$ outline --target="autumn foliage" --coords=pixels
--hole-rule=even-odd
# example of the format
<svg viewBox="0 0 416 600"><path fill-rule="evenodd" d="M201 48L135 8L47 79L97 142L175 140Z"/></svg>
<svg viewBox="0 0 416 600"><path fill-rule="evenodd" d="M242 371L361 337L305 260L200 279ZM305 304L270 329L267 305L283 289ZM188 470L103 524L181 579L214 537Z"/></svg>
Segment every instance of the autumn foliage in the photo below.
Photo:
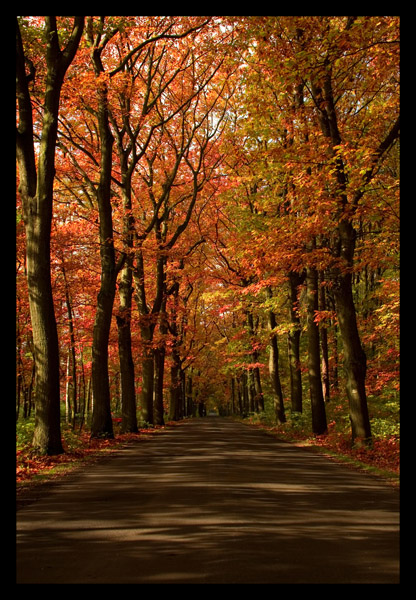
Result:
<svg viewBox="0 0 416 600"><path fill-rule="evenodd" d="M17 236L17 420L37 419L37 428L50 426L40 386L45 361L38 352L40 319L34 320L34 306L43 302L29 264L37 242L48 245L50 286L59 348L56 374L60 392L55 400L64 420L75 432L87 432L97 439L138 432L141 428L217 410L221 414L251 415L283 432L295 431L301 417L310 433L334 440L333 447L352 441L381 457L398 444L399 286L399 18L393 17L93 17L76 22L74 17L18 17L20 79L17 91L17 123L19 147L27 151L18 153ZM41 239L33 237L33 222L44 160L40 141L47 130L51 63L65 64L59 91L56 137L53 141L54 166L49 218L42 225ZM35 161L34 191L27 186L29 145ZM46 443L40 452L54 454Z"/></svg>

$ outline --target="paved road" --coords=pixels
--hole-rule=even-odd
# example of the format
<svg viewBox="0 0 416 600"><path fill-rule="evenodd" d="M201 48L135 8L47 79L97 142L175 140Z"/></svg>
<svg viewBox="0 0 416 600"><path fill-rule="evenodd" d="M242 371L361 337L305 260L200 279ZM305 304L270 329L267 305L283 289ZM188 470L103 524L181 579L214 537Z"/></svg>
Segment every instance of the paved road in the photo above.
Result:
<svg viewBox="0 0 416 600"><path fill-rule="evenodd" d="M147 584L362 583L399 583L399 492L369 476L349 470L319 455L276 440L261 431L222 418L211 417L191 421L122 450L116 455L67 478L45 497L17 512L17 583L141 583Z"/></svg>

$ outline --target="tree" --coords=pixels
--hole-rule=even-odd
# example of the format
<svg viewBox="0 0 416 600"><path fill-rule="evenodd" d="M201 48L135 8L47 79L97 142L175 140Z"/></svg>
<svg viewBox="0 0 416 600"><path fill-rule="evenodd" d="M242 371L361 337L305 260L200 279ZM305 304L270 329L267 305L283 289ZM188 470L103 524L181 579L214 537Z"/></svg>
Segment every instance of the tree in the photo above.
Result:
<svg viewBox="0 0 416 600"><path fill-rule="evenodd" d="M91 432L91 437L113 437L113 430L111 414L111 402L108 371L108 346L117 276L125 258L123 254L116 263L113 233L112 207L111 202L111 178L113 157L112 150L114 140L109 123L108 96L108 86L101 76L104 72L102 54L110 40L117 32L117 28L102 35L100 31L92 39L90 19L89 28L89 40L92 45L92 58L95 76L97 81L97 116L100 146L100 166L99 181L97 189L97 200L99 216L99 225L101 268L101 284L98 296L93 338L92 363L92 385L94 402Z"/></svg>
<svg viewBox="0 0 416 600"><path fill-rule="evenodd" d="M197 23L190 23L188 28L182 28L180 23L173 20L167 23L160 17L142 40L135 27L130 28L130 36L123 34L116 47L123 60L111 73L118 76L120 81L115 83L118 106L114 105L111 114L111 123L115 133L120 170L120 179L118 183L121 189L123 212L123 234L126 256L119 287L120 307L117 315L122 393L123 419L123 431L136 431L136 406L134 384L134 368L131 349L131 332L130 327L134 269L138 284L136 298L139 303L142 315L147 314L147 303L145 295L142 244L156 226L160 233L160 225L157 219L158 209L139 234L135 226L136 221L146 221L133 210L132 195L132 181L135 170L155 135L169 122L181 108L180 102L161 114L160 103L166 104L167 91L188 66L189 50L179 56L175 66L167 59L170 50L176 49L172 40L177 44L180 39L189 37L193 33L199 31L208 22L197 19ZM151 361L156 360L159 369L163 369L163 348L159 349L158 360L153 355L151 326L146 325L142 317L141 321L145 356L142 366L143 374L143 401L142 417L144 421L152 422L152 398L154 391L159 396L164 377L160 377L153 388L154 368ZM163 424L163 414L158 409L156 416L157 424ZM138 44L130 50L131 39L139 35ZM160 310L159 301L162 296L159 292L157 305L153 308ZM182 107L191 99L187 96L182 102ZM143 103L138 103L138 96L143 97ZM133 263L137 252L137 264ZM164 266L160 262L159 269Z"/></svg>
<svg viewBox="0 0 416 600"><path fill-rule="evenodd" d="M285 254L290 259L287 264L288 272L299 272L299 262L305 262L308 246L319 233L322 245L314 250L320 269L326 270L330 279L344 351L344 363L353 441L369 441L371 437L365 388L366 358L361 343L353 297L352 274L355 267L355 248L361 205L373 179L380 173L381 164L399 136L399 121L396 89L397 83L397 19L384 18L374 23L370 17L261 17L248 21L243 18L239 25L247 49L245 55L249 67L244 88L246 111L240 109L240 129L246 137L246 146L256 162L251 160L250 165L257 182L264 180L263 188L274 192L274 197L264 193L264 214L272 214L277 203L288 213L284 219L287 232L291 227L291 236L286 236L282 226L277 225L279 264ZM295 231L294 218L302 220L304 229ZM389 126L384 125L387 113ZM278 211L279 222L284 216Z"/></svg>
<svg viewBox="0 0 416 600"><path fill-rule="evenodd" d="M332 270L333 287L339 324L344 348L344 363L347 379L346 387L350 405L350 415L353 440L368 442L371 438L371 430L368 412L365 386L366 370L366 357L360 340L353 297L351 270L354 264L355 242L357 235L352 218L365 191L365 187L370 182L384 157L399 136L400 128L400 119L396 118L384 138L373 151L370 162L362 171L364 175L357 189L348 194L348 177L346 173L344 160L338 149L342 148L344 142L339 125L339 107L337 110L334 88L337 82L331 67L330 54L331 47L328 51L319 74L315 72L311 79L312 96L315 103L322 133L329 142L328 152L334 163L333 172L337 188L336 193L339 208L338 217L338 226L332 240L333 253L339 260ZM354 18L348 18L345 30L350 31L354 25ZM385 41L380 38L373 43L377 45Z"/></svg>
<svg viewBox="0 0 416 600"><path fill-rule="evenodd" d="M321 377L320 356L319 327L315 321L315 316L318 309L318 275L315 266L308 266L306 278L307 284L306 295L307 293L307 324L308 346L308 360L309 382L312 412L312 429L313 433L320 435L327 432L327 425Z"/></svg>
<svg viewBox="0 0 416 600"><path fill-rule="evenodd" d="M277 423L280 424L286 422L283 394L279 373L279 353L276 332L277 323L275 314L271 308L268 311L268 322L271 333L269 363L269 371L272 387L274 394L274 400L276 419ZM272 291L270 287L267 287L267 293L269 298L272 298Z"/></svg>
<svg viewBox="0 0 416 600"><path fill-rule="evenodd" d="M60 96L66 72L74 57L80 41L84 24L84 17L75 17L71 34L63 49L59 35L57 17L45 17L45 41L44 58L46 62L46 73L44 86L38 157L35 145L35 132L32 114L32 99L28 84L36 78L36 68L33 60L26 54L18 20L16 31L16 73L19 120L17 131L17 157L19 169L19 192L21 196L26 235L28 292L33 332L36 372L36 422L33 443L38 452L45 454L58 454L63 452L60 429L59 348L50 275L50 243L53 201L53 187L55 171L55 158Z"/></svg>
<svg viewBox="0 0 416 600"><path fill-rule="evenodd" d="M168 255L174 251L189 225L198 199L204 187L215 172L220 159L214 150L226 109L226 100L229 93L227 86L227 75L217 82L215 78L224 60L224 55L216 56L212 63L206 62L205 51L200 56L185 47L185 55L175 76L171 76L172 88L167 89L166 94L156 106L160 127L151 142L147 145L138 175L142 181L142 187L150 201L150 221L145 219L149 208L144 208L140 229L136 227L135 260L133 275L135 286L135 297L140 314L140 325L144 348L144 358L142 363L143 381L141 407L143 421L153 423L154 371L154 334L166 292L166 267ZM152 252L155 256L153 302L149 302L149 285L146 289L146 265L144 257L145 249L150 242L149 235L153 230L155 237Z"/></svg>
<svg viewBox="0 0 416 600"><path fill-rule="evenodd" d="M288 334L288 350L290 377L291 399L291 410L294 412L302 412L302 402L303 398L302 383L302 378L300 366L300 320L297 309L298 303L298 289L302 282L304 277L295 272L291 271L288 275L289 285L289 301L290 305L289 309L291 325Z"/></svg>

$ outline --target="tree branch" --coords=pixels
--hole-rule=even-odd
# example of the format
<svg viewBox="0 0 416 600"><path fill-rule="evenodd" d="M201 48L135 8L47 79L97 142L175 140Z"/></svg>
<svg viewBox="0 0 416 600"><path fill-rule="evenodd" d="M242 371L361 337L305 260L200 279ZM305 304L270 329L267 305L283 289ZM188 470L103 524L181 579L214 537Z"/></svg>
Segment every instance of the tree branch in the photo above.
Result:
<svg viewBox="0 0 416 600"><path fill-rule="evenodd" d="M394 143L400 136L400 115L399 115L384 140L382 141L374 154L372 164L366 171L363 177L363 183L359 191L355 195L353 199L353 204L355 207L365 192L365 187L371 180L374 177L376 168L378 164Z"/></svg>

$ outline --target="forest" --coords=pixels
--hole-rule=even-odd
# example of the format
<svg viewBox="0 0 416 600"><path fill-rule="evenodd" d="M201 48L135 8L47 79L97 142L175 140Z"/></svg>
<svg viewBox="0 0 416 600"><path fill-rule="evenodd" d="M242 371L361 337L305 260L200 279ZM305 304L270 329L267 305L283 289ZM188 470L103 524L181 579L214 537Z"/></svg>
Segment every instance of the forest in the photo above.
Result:
<svg viewBox="0 0 416 600"><path fill-rule="evenodd" d="M399 17L349 16L135 16L17 17L16 36L16 417L19 450L42 456L61 455L67 451L67 436L83 436L84 444L130 434L213 412L269 427L281 435L311 437L319 442L399 455L399 136Z"/></svg>

